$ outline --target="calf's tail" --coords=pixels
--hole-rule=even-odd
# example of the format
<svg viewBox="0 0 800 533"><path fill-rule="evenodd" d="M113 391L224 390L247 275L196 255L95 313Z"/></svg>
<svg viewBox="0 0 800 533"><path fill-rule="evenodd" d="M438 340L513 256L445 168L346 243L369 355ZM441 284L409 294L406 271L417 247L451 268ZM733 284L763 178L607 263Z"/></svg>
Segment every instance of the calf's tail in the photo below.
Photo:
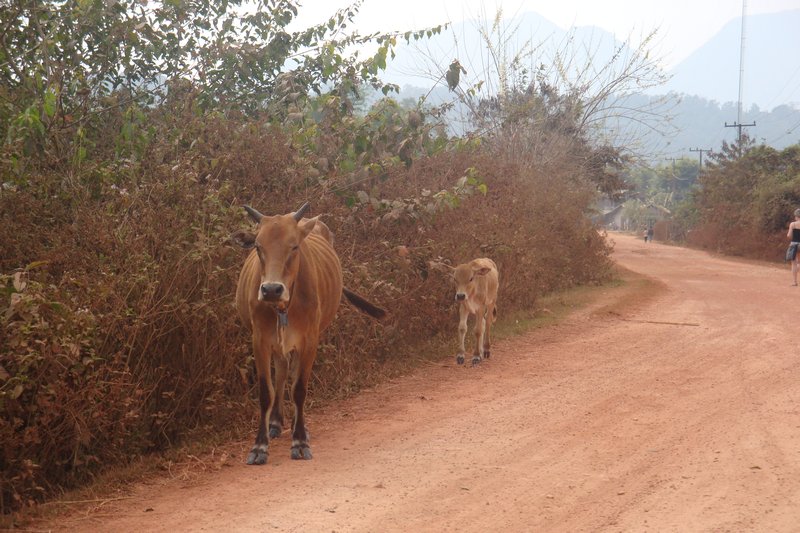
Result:
<svg viewBox="0 0 800 533"><path fill-rule="evenodd" d="M383 319L386 315L386 311L383 309L368 301L359 295L346 288L343 288L343 293L350 302L357 308L363 312L376 319Z"/></svg>

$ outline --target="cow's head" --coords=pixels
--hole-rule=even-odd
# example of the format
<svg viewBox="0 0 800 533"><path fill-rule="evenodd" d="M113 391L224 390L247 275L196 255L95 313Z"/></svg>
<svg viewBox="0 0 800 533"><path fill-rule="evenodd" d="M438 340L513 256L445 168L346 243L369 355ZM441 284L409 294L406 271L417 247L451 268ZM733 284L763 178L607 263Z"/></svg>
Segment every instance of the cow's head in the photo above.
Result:
<svg viewBox="0 0 800 533"><path fill-rule="evenodd" d="M429 265L432 269L451 274L456 286L455 301L464 301L475 292L475 285L476 279L480 276L485 276L491 269L487 267L474 267L469 263L458 265L456 268L438 261L436 262L430 262Z"/></svg>
<svg viewBox="0 0 800 533"><path fill-rule="evenodd" d="M317 217L310 219L303 219L303 214L308 210L309 204L305 203L300 209L287 215L265 216L249 206L243 206L253 220L259 224L255 234L244 231L238 231L231 236L232 241L247 249L255 249L260 265L260 284L258 290L258 300L275 303L279 309L285 309L289 304L299 267L299 258L304 239L310 234L317 222Z"/></svg>
<svg viewBox="0 0 800 533"><path fill-rule="evenodd" d="M491 270L487 267L474 267L468 263L459 265L452 270L452 275L456 285L455 301L464 301L467 297L475 292L475 282L477 277L486 275Z"/></svg>

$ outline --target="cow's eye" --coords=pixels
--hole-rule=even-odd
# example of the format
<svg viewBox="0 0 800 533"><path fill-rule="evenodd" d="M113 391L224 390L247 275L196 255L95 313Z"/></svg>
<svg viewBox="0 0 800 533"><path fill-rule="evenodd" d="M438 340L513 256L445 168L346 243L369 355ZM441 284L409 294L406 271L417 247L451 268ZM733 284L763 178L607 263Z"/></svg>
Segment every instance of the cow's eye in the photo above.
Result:
<svg viewBox="0 0 800 533"><path fill-rule="evenodd" d="M293 245L291 249L292 252L296 252L299 248L299 245Z"/></svg>

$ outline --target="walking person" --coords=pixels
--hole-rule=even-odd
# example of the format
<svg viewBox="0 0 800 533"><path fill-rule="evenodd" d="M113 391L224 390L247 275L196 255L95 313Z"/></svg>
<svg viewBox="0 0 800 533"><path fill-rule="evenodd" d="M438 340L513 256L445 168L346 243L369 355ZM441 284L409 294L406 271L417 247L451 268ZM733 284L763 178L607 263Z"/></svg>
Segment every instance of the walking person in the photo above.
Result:
<svg viewBox="0 0 800 533"><path fill-rule="evenodd" d="M786 261L791 261L792 267L793 286L798 286L798 271L800 268L800 254L798 254L798 247L800 247L800 209L796 209L794 212L794 216L795 220L789 224L789 228L787 234L787 238L792 239L786 253Z"/></svg>

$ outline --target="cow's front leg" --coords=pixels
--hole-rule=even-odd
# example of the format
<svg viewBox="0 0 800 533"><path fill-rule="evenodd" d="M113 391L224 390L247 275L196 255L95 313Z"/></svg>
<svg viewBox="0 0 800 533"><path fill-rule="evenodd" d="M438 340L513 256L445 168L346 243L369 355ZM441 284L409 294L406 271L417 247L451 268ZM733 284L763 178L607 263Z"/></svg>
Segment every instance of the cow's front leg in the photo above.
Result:
<svg viewBox="0 0 800 533"><path fill-rule="evenodd" d="M304 405L314 360L316 356L317 347L314 343L312 348L306 348L297 358L293 382L292 395L295 409L292 432L291 458L296 460L300 459L307 460L313 459L309 443L309 437L304 418Z"/></svg>
<svg viewBox="0 0 800 533"><path fill-rule="evenodd" d="M477 310L474 330L475 338L475 345L473 353L472 364L474 366L480 363L483 357L483 336L486 322L485 315L485 307L483 307Z"/></svg>
<svg viewBox="0 0 800 533"><path fill-rule="evenodd" d="M275 367L275 393L269 418L269 439L278 438L282 433L284 418L284 393L286 380L288 372L288 359L284 356L277 355L273 359Z"/></svg>
<svg viewBox="0 0 800 533"><path fill-rule="evenodd" d="M267 462L268 454L267 416L274 394L271 381L270 355L269 346L266 346L258 334L254 334L253 343L257 374L260 410L259 425L254 445L246 460L248 465L262 465Z"/></svg>
<svg viewBox="0 0 800 533"><path fill-rule="evenodd" d="M459 304L459 324L458 329L460 346L456 358L456 362L460 365L464 363L465 359L465 338L467 331L467 321L469 314L469 312L464 303Z"/></svg>

